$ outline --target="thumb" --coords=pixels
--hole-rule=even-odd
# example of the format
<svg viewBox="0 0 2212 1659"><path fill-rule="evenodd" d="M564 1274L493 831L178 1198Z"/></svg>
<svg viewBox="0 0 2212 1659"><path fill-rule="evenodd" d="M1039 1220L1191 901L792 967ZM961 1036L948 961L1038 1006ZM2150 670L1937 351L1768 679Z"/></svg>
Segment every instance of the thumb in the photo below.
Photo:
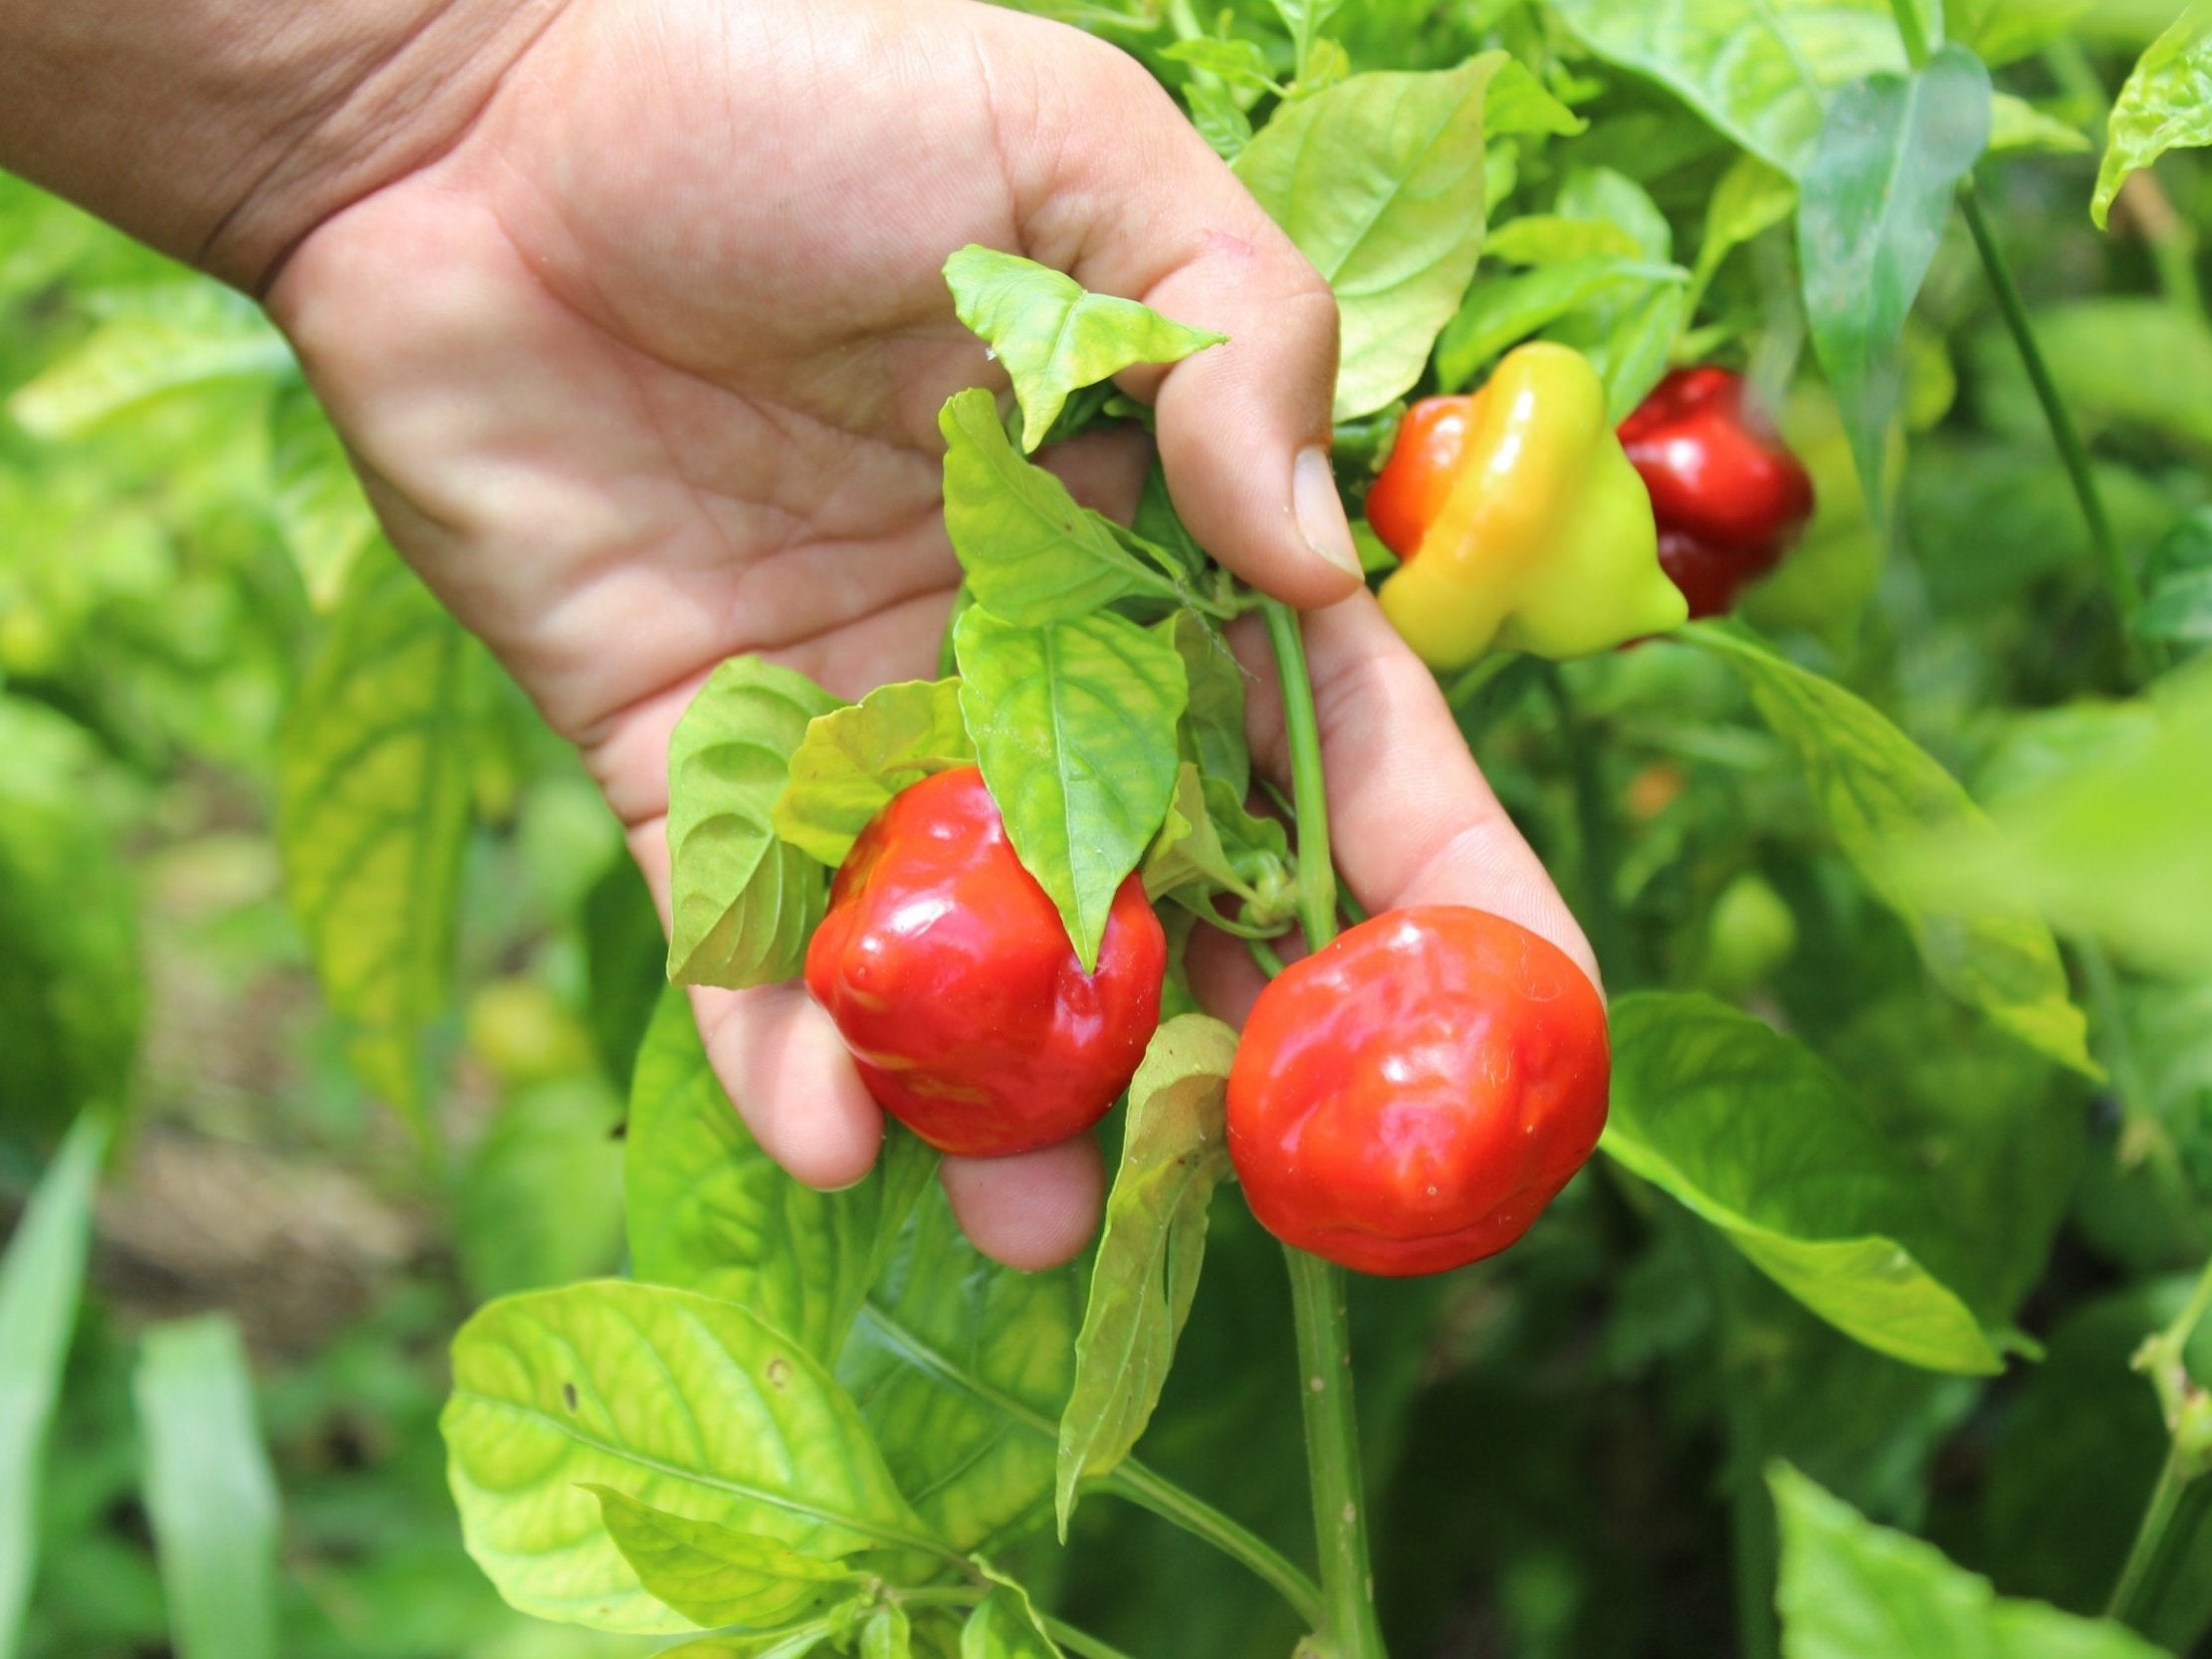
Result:
<svg viewBox="0 0 2212 1659"><path fill-rule="evenodd" d="M1140 65L1123 53L1071 30L1023 18L1026 49L1050 55L1050 70L1037 72L1038 99L1018 116L1024 142L1005 146L1021 238L1032 257L1070 273L1089 289L1138 299L1176 321L1224 333L1228 340L1163 370L1132 370L1121 379L1134 396L1155 396L1159 447L1173 503L1200 543L1239 576L1288 603L1310 608L1345 598L1361 584L1358 555L1327 458L1338 344L1337 307L1328 286Z"/></svg>

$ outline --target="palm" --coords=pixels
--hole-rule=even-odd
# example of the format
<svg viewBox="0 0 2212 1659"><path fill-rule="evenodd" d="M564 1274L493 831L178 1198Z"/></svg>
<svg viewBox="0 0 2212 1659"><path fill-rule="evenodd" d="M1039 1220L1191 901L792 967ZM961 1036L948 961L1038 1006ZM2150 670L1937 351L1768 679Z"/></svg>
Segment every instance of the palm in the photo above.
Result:
<svg viewBox="0 0 2212 1659"><path fill-rule="evenodd" d="M938 406L990 370L953 315L938 268L966 242L1014 250L1230 337L1158 382L1159 445L1176 503L1199 539L1241 576L1295 604L1323 604L1357 588L1350 538L1325 463L1336 312L1327 289L1137 65L1071 30L966 0L570 0L451 150L315 228L283 270L270 297L403 552L589 759L665 908L666 737L694 686L723 658L756 650L845 695L930 670L956 576L939 510ZM1475 894L1579 949L1573 924L1474 772L1435 688L1360 593L1314 625L1325 742L1363 760L1335 801L1353 881L1371 907ZM882 1124L825 1017L786 985L693 995L710 1058L766 1149L802 1178L839 1185L866 1170ZM1017 1158L946 1160L945 1179L964 1227L994 1255L1030 1267L1066 1258L1094 1227L1101 1179L1095 1146L1084 1138ZM1250 994L1230 965L1209 975L1225 1005ZM1126 454L1109 454L1095 484L1129 483Z"/></svg>

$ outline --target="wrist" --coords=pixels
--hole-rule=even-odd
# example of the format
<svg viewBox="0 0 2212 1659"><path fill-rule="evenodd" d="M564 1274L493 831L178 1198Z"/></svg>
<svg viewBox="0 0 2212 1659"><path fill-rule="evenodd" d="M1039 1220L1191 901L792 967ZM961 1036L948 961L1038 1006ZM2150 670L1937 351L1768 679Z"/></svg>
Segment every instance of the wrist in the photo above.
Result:
<svg viewBox="0 0 2212 1659"><path fill-rule="evenodd" d="M457 140L564 0L347 0L343 4L269 7L261 0L124 0L97 7L38 0L0 0L0 164L70 198L160 250L247 290L262 293L289 250L330 215L433 159Z"/></svg>

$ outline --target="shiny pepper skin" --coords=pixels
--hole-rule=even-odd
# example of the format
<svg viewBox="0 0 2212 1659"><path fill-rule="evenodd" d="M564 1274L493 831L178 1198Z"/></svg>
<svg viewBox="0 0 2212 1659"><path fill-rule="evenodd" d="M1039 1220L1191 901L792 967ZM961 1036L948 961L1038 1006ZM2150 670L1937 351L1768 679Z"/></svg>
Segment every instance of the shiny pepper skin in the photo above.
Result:
<svg viewBox="0 0 2212 1659"><path fill-rule="evenodd" d="M885 1110L942 1152L981 1156L1007 1155L1048 1146L1091 1128L1126 1088L1159 1021L1166 957L1165 933L1135 875L1123 882L1112 903L1095 973L1084 973L1055 906L1017 859L979 769L967 767L933 775L899 793L860 834L834 878L827 913L808 945L804 980L851 1050L868 1091Z"/></svg>
<svg viewBox="0 0 2212 1659"><path fill-rule="evenodd" d="M1747 394L1740 374L1708 364L1668 374L1619 429L1626 453L1647 486L1659 530L1659 561L1684 594L1692 617L1722 614L1731 609L1741 586L1772 569L1801 535L1814 508L1810 475Z"/></svg>
<svg viewBox="0 0 2212 1659"><path fill-rule="evenodd" d="M1232 1160L1254 1216L1284 1242L1367 1274L1402 1276L1445 1271L1513 1244L1594 1150L1606 1118L1611 1063L1604 1006L1592 983L1565 953L1514 922L1466 907L1431 906L1386 913L1356 927L1271 980L1249 1015L1227 1085L1227 1139Z"/></svg>
<svg viewBox="0 0 2212 1659"><path fill-rule="evenodd" d="M1463 667L1494 646L1558 658L1589 654L1679 625L1686 613L1681 596L1659 568L1651 505L1608 420L1603 383L1586 357L1564 345L1533 341L1506 354L1482 389L1467 396L1425 400L1410 409L1366 503L1369 522L1404 562L1381 586L1380 603L1398 631L1424 660L1440 670Z"/></svg>

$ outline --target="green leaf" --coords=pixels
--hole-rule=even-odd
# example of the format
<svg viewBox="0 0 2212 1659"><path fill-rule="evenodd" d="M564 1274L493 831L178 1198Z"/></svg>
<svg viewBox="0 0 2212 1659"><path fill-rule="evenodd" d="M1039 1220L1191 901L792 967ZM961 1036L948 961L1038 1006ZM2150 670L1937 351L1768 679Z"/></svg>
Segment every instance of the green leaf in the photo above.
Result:
<svg viewBox="0 0 2212 1659"><path fill-rule="evenodd" d="M771 815L778 837L833 869L841 864L861 831L901 790L935 773L975 763L975 750L961 719L958 681L949 679L933 682L903 682L876 688L857 705L815 718L790 761L787 782Z"/></svg>
<svg viewBox="0 0 2212 1659"><path fill-rule="evenodd" d="M1944 19L1950 36L1993 67L2024 58L2066 37L2075 24L2089 11L2095 0L1944 0Z"/></svg>
<svg viewBox="0 0 2212 1659"><path fill-rule="evenodd" d="M667 975L678 983L739 988L791 978L802 965L805 943L826 906L827 876L814 862L776 837L770 820L809 722L842 706L801 674L749 656L730 659L715 670L678 721L670 742L670 807L667 826L674 917Z"/></svg>
<svg viewBox="0 0 2212 1659"><path fill-rule="evenodd" d="M110 766L85 728L43 705L0 695L0 1125L48 1145L82 1109L97 1103L115 1110L125 1105L138 1045L146 989L139 959L136 887L117 843L116 825L99 800Z"/></svg>
<svg viewBox="0 0 2212 1659"><path fill-rule="evenodd" d="M2045 1056L2092 1078L2102 1075L2087 1054L2085 1018L2072 1002L2055 941L2025 893L1940 891L1901 879L1893 860L1893 844L1930 831L1956 836L1961 847L1991 849L1988 821L1953 777L1877 711L1837 685L1712 625L1693 624L1673 637L1726 660L1742 676L1759 717L1795 753L1812 798L1844 852L1875 892L1905 924L1929 972L1945 990Z"/></svg>
<svg viewBox="0 0 2212 1659"><path fill-rule="evenodd" d="M44 438L79 438L112 416L136 409L162 394L229 383L273 382L295 372L294 359L283 338L253 302L207 279L193 278L101 296L96 308L105 317L88 337L11 397L7 409L27 431Z"/></svg>
<svg viewBox="0 0 2212 1659"><path fill-rule="evenodd" d="M1997 1597L1986 1579L1952 1564L1930 1544L1873 1524L1789 1467L1778 1463L1768 1472L1783 1535L1779 1598L1785 1659L2161 1659L2162 1652L2119 1624L2063 1613L2045 1604Z"/></svg>
<svg viewBox="0 0 2212 1659"><path fill-rule="evenodd" d="M1173 321L1134 301L1089 293L1067 275L1022 258L972 244L951 255L943 269L961 321L988 342L1010 378L1024 414L1022 450L1033 451L1049 431L1070 391L1107 379L1135 363L1171 364L1207 347L1225 342L1225 335Z"/></svg>
<svg viewBox="0 0 2212 1659"><path fill-rule="evenodd" d="M1047 1514L1054 1484L1057 1420L1069 1392L1082 1284L1071 1266L1024 1275L983 1257L963 1236L940 1189L925 1192L868 1302L837 1366L898 1480L934 1532L963 1550L1026 1528Z"/></svg>
<svg viewBox="0 0 2212 1659"><path fill-rule="evenodd" d="M2076 126L2012 95L1998 91L1992 99L1989 153L2017 153L2060 154L2084 152L2092 148L2091 139Z"/></svg>
<svg viewBox="0 0 2212 1659"><path fill-rule="evenodd" d="M1225 1137L1225 1090L1237 1039L1233 1029L1203 1014L1186 1014L1160 1026L1131 1085L1123 1145L1093 1270L1070 1398L1060 1420L1055 1498L1060 1537L1064 1543L1080 1480L1110 1472L1134 1449L1157 1405L1200 1281L1210 1202L1217 1185L1231 1175Z"/></svg>
<svg viewBox="0 0 2212 1659"><path fill-rule="evenodd" d="M1902 330L1949 214L1954 188L1985 149L1989 136L1991 92L1987 71L1963 48L1945 47L1914 75L1877 75L1845 89L1834 101L1803 178L1798 226L1803 295L1811 336L1853 442L1855 459L1869 502L1882 503L1887 429L1896 411L1902 383Z"/></svg>
<svg viewBox="0 0 2212 1659"><path fill-rule="evenodd" d="M1341 313L1341 348L1334 418L1343 421L1373 412L1408 390L1419 378L1438 331L1457 309L1475 268L1483 233L1483 93L1507 57L1489 52L1449 72L1360 75L1322 93L1284 104L1236 158L1237 175L1333 287Z"/></svg>
<svg viewBox="0 0 2212 1659"><path fill-rule="evenodd" d="M2212 144L2212 8L2192 4L2144 51L2113 104L2091 210L2094 221L2102 229L2111 204L2127 175L2175 147Z"/></svg>
<svg viewBox="0 0 2212 1659"><path fill-rule="evenodd" d="M177 1659L274 1659L279 1651L277 1632L278 1492L255 1419L252 1380L239 1331L228 1315L156 1326L147 1332L132 1388L145 1449L144 1492Z"/></svg>
<svg viewBox="0 0 2212 1659"><path fill-rule="evenodd" d="M1615 169L1599 166L1579 166L1570 170L1562 181L1557 198L1557 211L1566 218L1613 226L1629 237L1631 256L1638 254L1655 262L1665 262L1671 254L1671 229L1665 217L1643 186Z"/></svg>
<svg viewBox="0 0 2212 1659"><path fill-rule="evenodd" d="M347 1030L349 1053L365 1081L421 1129L428 1113L421 1054L422 1034L449 1011L462 860L470 819L477 685L491 671L486 658L385 544L358 558L332 623L288 712L278 746L277 836L290 908L305 933L325 996Z"/></svg>
<svg viewBox="0 0 2212 1659"><path fill-rule="evenodd" d="M2142 721L2109 724L2110 738L2093 756L2047 779L2012 791L1993 814L1995 826L1930 824L1924 836L1902 842L1894 856L1894 879L1902 890L1925 902L1971 909L2000 903L2037 907L2063 931L2095 938L2150 970L2187 976L2212 971L2212 861L2204 857L2204 826L2212 820L2212 671L2199 668L2161 688Z"/></svg>
<svg viewBox="0 0 2212 1659"><path fill-rule="evenodd" d="M376 541L377 524L337 436L303 380L285 385L272 401L270 419L271 510L315 610L328 612L337 604L352 565Z"/></svg>
<svg viewBox="0 0 2212 1659"><path fill-rule="evenodd" d="M1252 91L1281 91L1270 73L1265 54L1256 42L1241 38L1222 38L1202 36L1176 42L1162 49L1160 56Z"/></svg>
<svg viewBox="0 0 2212 1659"><path fill-rule="evenodd" d="M1521 266L1546 266L1593 259L1638 260L1642 251L1635 237L1627 229L1609 220L1556 214L1533 214L1506 221L1489 232L1486 251L1493 260Z"/></svg>
<svg viewBox="0 0 2212 1659"><path fill-rule="evenodd" d="M990 393L975 387L947 400L939 424L948 446L944 469L946 525L976 602L1004 621L1027 626L1078 618L1132 592L1174 598L1174 584L1130 551L1124 532L1103 516L1077 505L1057 477L1023 459L1006 438Z"/></svg>
<svg viewBox="0 0 2212 1659"><path fill-rule="evenodd" d="M639 1052L632 1087L624 1158L632 1271L641 1279L690 1290L743 1306L826 1363L835 1359L900 1226L935 1166L935 1155L914 1137L892 1130L878 1165L857 1185L835 1192L820 1192L794 1179L769 1158L746 1128L709 1065L685 994L673 987L664 992Z"/></svg>
<svg viewBox="0 0 2212 1659"><path fill-rule="evenodd" d="M1017 1585L1001 1582L979 1603L961 1631L960 1659L1062 1659L1062 1651L1044 1630L1025 1593Z"/></svg>
<svg viewBox="0 0 2212 1659"><path fill-rule="evenodd" d="M1811 160L1829 92L1868 74L1902 67L1902 47L1887 0L1655 0L1629 6L1614 0L1555 0L1552 8L1597 57L1655 80L1681 99L1714 128L1788 175L1799 176Z"/></svg>
<svg viewBox="0 0 2212 1659"><path fill-rule="evenodd" d="M39 1544L39 1493L44 1451L82 1293L91 1229L93 1195L111 1124L105 1114L89 1111L78 1118L22 1215L0 1259L0 1659L16 1659Z"/></svg>
<svg viewBox="0 0 2212 1659"><path fill-rule="evenodd" d="M637 1633L681 1632L694 1626L648 1593L608 1533L587 1483L608 1486L671 1514L768 1536L808 1555L833 1557L873 1549L934 1549L901 1496L851 1400L804 1350L742 1308L685 1291L623 1281L595 1281L504 1299L476 1313L453 1341L453 1391L442 1417L451 1482L469 1551L511 1604L537 1616Z"/></svg>
<svg viewBox="0 0 2212 1659"><path fill-rule="evenodd" d="M1738 155L1723 173L1708 200L1694 274L1699 290L1709 281L1729 252L1789 217L1797 202L1797 184L1787 175L1749 152Z"/></svg>
<svg viewBox="0 0 2212 1659"><path fill-rule="evenodd" d="M1217 777L1204 776L1188 759L1179 768L1177 786L1165 826L1141 867L1147 895L1155 904L1173 897L1201 915L1213 915L1212 895L1230 892L1244 902L1243 920L1261 925L1276 919L1272 908L1287 899L1291 860L1286 833L1279 821L1254 817ZM1271 875L1280 893L1263 894L1258 884Z"/></svg>
<svg viewBox="0 0 2212 1659"><path fill-rule="evenodd" d="M2200 451L2212 449L2212 327L2202 315L2149 296L2110 296L2040 308L2030 317L2053 377L2078 422L2091 430L2115 425L2188 441ZM1977 342L1976 363L1994 419L2025 433L2031 420L2036 436L2044 434L2043 417L2009 337L1993 330ZM2146 362L2160 365L2159 374L2140 372Z"/></svg>
<svg viewBox="0 0 2212 1659"><path fill-rule="evenodd" d="M1637 993L1613 1004L1614 1096L1601 1149L1719 1229L1746 1258L1808 1308L1862 1344L1906 1362L1937 1370L1994 1374L2002 1361L1963 1300L1936 1275L1927 1255L1955 1253L1955 1243L1908 1162L1881 1140L1846 1086L1811 1051L1763 1023L1701 994Z"/></svg>
<svg viewBox="0 0 2212 1659"><path fill-rule="evenodd" d="M1486 137L1517 135L1575 135L1587 129L1588 123L1545 88L1521 61L1510 58L1497 67L1484 92L1483 130Z"/></svg>
<svg viewBox="0 0 2212 1659"><path fill-rule="evenodd" d="M1673 265L1598 257L1542 267L1516 277L1478 283L1443 331L1437 345L1436 372L1440 388L1449 392L1466 387L1479 369L1506 348L1603 298L1657 285L1686 285L1690 273Z"/></svg>
<svg viewBox="0 0 2212 1659"><path fill-rule="evenodd" d="M868 1576L840 1562L805 1554L773 1537L666 1513L607 1486L586 1483L584 1488L597 1498L607 1533L650 1594L702 1626L737 1624L771 1626L790 1622L828 1602L857 1597Z"/></svg>
<svg viewBox="0 0 2212 1659"><path fill-rule="evenodd" d="M1250 759L1245 733L1245 673L1220 633L1192 612L1181 610L1158 627L1172 642L1183 663L1189 698L1179 727L1179 752L1207 778L1218 780L1239 802L1248 791Z"/></svg>
<svg viewBox="0 0 2212 1659"><path fill-rule="evenodd" d="M479 1299L609 1272L621 1256L623 1147L611 1135L620 1119L619 1105L594 1071L525 1087L507 1098L461 1174L453 1200L452 1233L466 1280Z"/></svg>
<svg viewBox="0 0 2212 1659"><path fill-rule="evenodd" d="M2184 518L2152 549L2145 572L2146 599L2134 619L2134 630L2144 637L2199 645L2212 644L2212 508L2200 507Z"/></svg>
<svg viewBox="0 0 2212 1659"><path fill-rule="evenodd" d="M1094 970L1112 900L1164 820L1177 773L1177 726L1188 697L1181 658L1174 646L1115 613L1102 613L1037 628L1013 627L979 607L960 618L954 640L962 678L960 703L985 778L1021 863L1054 900L1085 971Z"/></svg>

